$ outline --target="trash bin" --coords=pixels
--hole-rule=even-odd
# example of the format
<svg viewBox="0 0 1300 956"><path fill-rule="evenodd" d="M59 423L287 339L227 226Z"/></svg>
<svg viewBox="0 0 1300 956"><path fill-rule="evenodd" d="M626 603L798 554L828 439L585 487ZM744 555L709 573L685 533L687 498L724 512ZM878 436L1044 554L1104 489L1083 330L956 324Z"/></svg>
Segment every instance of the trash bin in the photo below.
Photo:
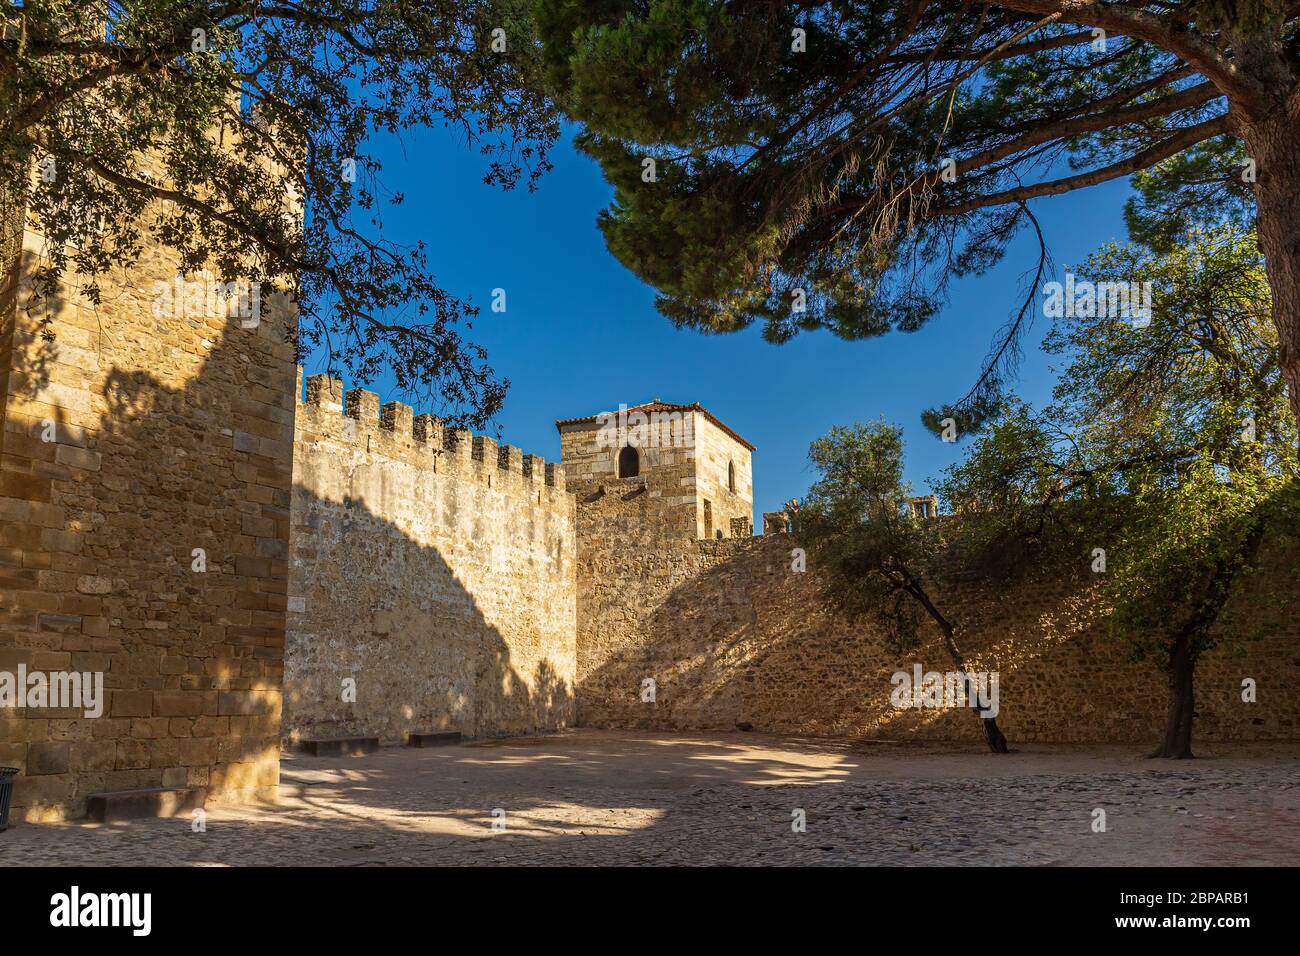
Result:
<svg viewBox="0 0 1300 956"><path fill-rule="evenodd" d="M14 779L19 772L18 768L10 767L0 767L0 831L7 830Z"/></svg>

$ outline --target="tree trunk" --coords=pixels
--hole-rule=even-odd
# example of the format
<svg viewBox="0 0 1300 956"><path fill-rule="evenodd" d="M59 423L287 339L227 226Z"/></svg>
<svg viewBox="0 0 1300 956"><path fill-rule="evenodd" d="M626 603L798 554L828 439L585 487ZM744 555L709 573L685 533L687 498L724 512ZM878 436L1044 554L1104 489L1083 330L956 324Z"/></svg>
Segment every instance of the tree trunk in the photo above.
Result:
<svg viewBox="0 0 1300 956"><path fill-rule="evenodd" d="M943 638L944 645L957 669L965 675L966 667L963 657L955 641L955 632L953 626L931 601L923 588L913 580L909 580L909 593L920 602L927 612L940 628ZM983 710L971 709L981 722L983 734L991 752L1003 754L1009 752L1007 740L998 727L995 718L983 716ZM966 681L968 701L971 697L971 679L967 676Z"/></svg>
<svg viewBox="0 0 1300 956"><path fill-rule="evenodd" d="M1164 738L1158 749L1149 756L1155 758L1190 759L1194 757L1191 748L1192 728L1194 715L1194 671L1195 659L1191 651L1191 636L1186 630L1179 637L1170 660L1168 670L1168 711Z"/></svg>
<svg viewBox="0 0 1300 956"><path fill-rule="evenodd" d="M991 752L1002 754L1009 753L1008 741L997 725L995 718L979 716L979 712L977 711L987 743Z"/></svg>
<svg viewBox="0 0 1300 956"><path fill-rule="evenodd" d="M996 718L983 716L984 711L974 708L974 713L981 722L982 728L986 741L991 752L1004 754L1009 752L1007 740L997 725ZM956 652L950 633L945 633L945 643L949 644L951 653L958 668L965 673L965 666L960 654ZM967 676L966 681L969 701L973 696L971 677Z"/></svg>
<svg viewBox="0 0 1300 956"><path fill-rule="evenodd" d="M1205 645L1204 640L1230 597L1233 583L1240 568L1254 561L1263 539L1266 528L1262 507L1257 507L1246 530L1238 551L1233 555L1219 559L1208 573L1194 602L1197 610L1182 627L1171 650L1167 666L1169 698L1164 739L1159 748L1149 756L1155 758L1192 759L1191 740L1195 712L1194 689L1194 672L1197 659Z"/></svg>
<svg viewBox="0 0 1300 956"><path fill-rule="evenodd" d="M1272 317L1279 336L1279 367L1287 385L1292 413L1300 422L1300 98L1292 96L1290 103L1258 121L1243 126L1242 131L1250 156L1255 161L1258 241L1264 257L1272 298Z"/></svg>

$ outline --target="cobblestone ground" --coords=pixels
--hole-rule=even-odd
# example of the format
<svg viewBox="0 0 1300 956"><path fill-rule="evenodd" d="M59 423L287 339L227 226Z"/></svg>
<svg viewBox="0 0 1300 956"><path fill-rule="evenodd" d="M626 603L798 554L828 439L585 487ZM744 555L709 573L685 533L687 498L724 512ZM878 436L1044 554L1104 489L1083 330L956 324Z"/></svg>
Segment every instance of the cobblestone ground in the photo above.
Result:
<svg viewBox="0 0 1300 956"><path fill-rule="evenodd" d="M938 748L769 737L755 734L693 735L576 731L553 737L519 739L433 750L388 749L368 757L333 760L286 756L277 806L210 806L205 833L192 832L189 818L111 824L20 825L0 835L0 865L657 865L691 864L1044 865L1297 865L1300 861L1300 753L1295 746L1226 748L1191 763L1141 759L1135 747L1069 748L1034 746L1001 758L964 747ZM795 810L806 813L806 833L791 830ZM1092 832L1096 809L1105 810L1106 832ZM504 832L492 832L493 810L504 810Z"/></svg>

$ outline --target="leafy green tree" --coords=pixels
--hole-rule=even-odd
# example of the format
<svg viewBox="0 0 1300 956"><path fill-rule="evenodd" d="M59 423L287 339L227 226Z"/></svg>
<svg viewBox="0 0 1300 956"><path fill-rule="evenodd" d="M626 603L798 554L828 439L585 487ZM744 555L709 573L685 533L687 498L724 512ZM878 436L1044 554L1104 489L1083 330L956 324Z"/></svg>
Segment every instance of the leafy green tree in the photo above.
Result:
<svg viewBox="0 0 1300 956"><path fill-rule="evenodd" d="M1102 592L1114 609L1112 625L1140 658L1155 658L1168 675L1169 699L1165 735L1153 756L1191 758L1195 662L1219 640L1214 628L1237 580L1248 570L1269 530L1293 533L1300 523L1296 489L1296 432L1276 360L1267 280L1253 235L1226 228L1193 235L1188 243L1162 255L1134 246L1111 246L1092 256L1080 274L1089 279L1124 270L1156 288L1151 325L1142 327L1108 318L1069 316L1058 321L1044 347L1065 361L1051 405L1038 414L1019 402L1006 405L972 447L967 459L949 471L941 490L976 554L1018 542L1065 550L1076 565L1103 560Z"/></svg>
<svg viewBox="0 0 1300 956"><path fill-rule="evenodd" d="M831 603L851 620L871 619L883 624L894 648L901 651L918 646L921 621L928 617L939 630L944 647L957 670L965 673L967 665L957 643L955 623L939 608L938 587L931 570L944 551L944 541L939 521L914 517L906 505L911 489L903 480L903 442L901 429L882 422L835 428L810 446L810 458L819 475L801 507L797 534L809 545L825 575L825 592ZM976 708L988 746L995 753L1007 753L1007 742L992 715Z"/></svg>
<svg viewBox="0 0 1300 956"><path fill-rule="evenodd" d="M551 85L566 112L585 126L579 144L599 161L615 190L614 204L599 219L609 247L622 263L660 291L659 308L678 324L724 333L760 321L773 342L816 327L853 339L916 329L936 314L951 279L990 267L1020 227L1037 228L1027 202L1139 173L1130 221L1155 233L1223 217L1255 219L1273 298L1278 355L1294 413L1300 415L1300 9L1284 0L1190 0L1182 3L1027 0L974 4L945 0L804 0L800 2L713 3L706 0L535 0ZM1045 247L1021 305L997 337L976 387L943 410L968 429L997 407L1047 261Z"/></svg>
<svg viewBox="0 0 1300 956"><path fill-rule="evenodd" d="M10 0L0 5L0 188L7 217L28 213L50 242L39 288L48 295L74 270L94 301L101 275L136 263L146 244L159 241L177 250L185 272L213 271L288 291L300 308L300 355L321 347L334 367L366 382L387 365L403 392L442 397L447 416L479 426L499 408L506 387L487 364L485 352L461 335L477 310L440 287L431 274L423 244L406 247L384 238L382 209L403 199L383 187L380 165L366 148L371 135L437 124L449 126L486 158L485 180L508 188L547 169L545 150L558 133L557 119L538 89L538 63L523 0L441 2L316 0L208 2L204 0ZM304 204L302 218L286 211L287 196Z"/></svg>

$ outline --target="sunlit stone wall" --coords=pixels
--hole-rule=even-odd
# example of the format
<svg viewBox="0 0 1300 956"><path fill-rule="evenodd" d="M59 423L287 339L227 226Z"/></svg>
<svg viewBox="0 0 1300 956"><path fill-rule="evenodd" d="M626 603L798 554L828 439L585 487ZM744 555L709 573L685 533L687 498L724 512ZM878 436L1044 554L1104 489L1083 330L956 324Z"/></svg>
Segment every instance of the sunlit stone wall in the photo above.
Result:
<svg viewBox="0 0 1300 956"><path fill-rule="evenodd" d="M287 339L295 313L281 297L262 293L257 320L160 302L157 289L177 282L177 261L161 248L147 247L140 268L103 279L100 303L85 298L73 277L55 299L33 300L32 276L46 250L36 223L17 217L0 293L0 672L103 674L103 714L88 718L83 708L0 709L0 764L20 768L13 799L17 820L81 816L88 793L151 787L204 787L215 798L273 797L277 783L293 424L293 350Z"/></svg>
<svg viewBox="0 0 1300 956"><path fill-rule="evenodd" d="M384 743L401 743L409 732L456 730L468 737L520 734L564 727L572 722L576 602L572 497L566 491L563 469L493 439L450 429L398 402L380 406L377 394L350 390L344 410L342 382L312 375L297 416L284 736L291 745L302 737L377 735Z"/></svg>
<svg viewBox="0 0 1300 956"><path fill-rule="evenodd" d="M953 670L933 628L924 629L921 647L906 654L892 652L879 629L840 620L821 600L815 560L803 572L793 571L795 541L787 534L720 541L686 541L665 532L652 500L605 495L578 499L578 721L581 726L677 730L749 728L778 733L864 737L879 740L962 740L980 746L980 725L968 709L896 708L891 702L894 672ZM1034 575L1008 588L982 589L951 581L938 593L942 608L955 619L969 670L999 672L999 723L1014 746L1015 742L1157 742L1166 706L1164 678L1153 663L1132 660L1124 643L1109 633L1106 610L1088 589L1094 582L1086 568L1077 579ZM1294 541L1270 540L1262 551L1258 573L1243 576L1217 626L1222 644L1202 661L1197 674L1197 739L1202 741L1300 738L1300 620L1277 597L1300 592L1300 549ZM1242 701L1242 681L1256 681L1257 702ZM644 700L647 679L654 682L654 702Z"/></svg>

